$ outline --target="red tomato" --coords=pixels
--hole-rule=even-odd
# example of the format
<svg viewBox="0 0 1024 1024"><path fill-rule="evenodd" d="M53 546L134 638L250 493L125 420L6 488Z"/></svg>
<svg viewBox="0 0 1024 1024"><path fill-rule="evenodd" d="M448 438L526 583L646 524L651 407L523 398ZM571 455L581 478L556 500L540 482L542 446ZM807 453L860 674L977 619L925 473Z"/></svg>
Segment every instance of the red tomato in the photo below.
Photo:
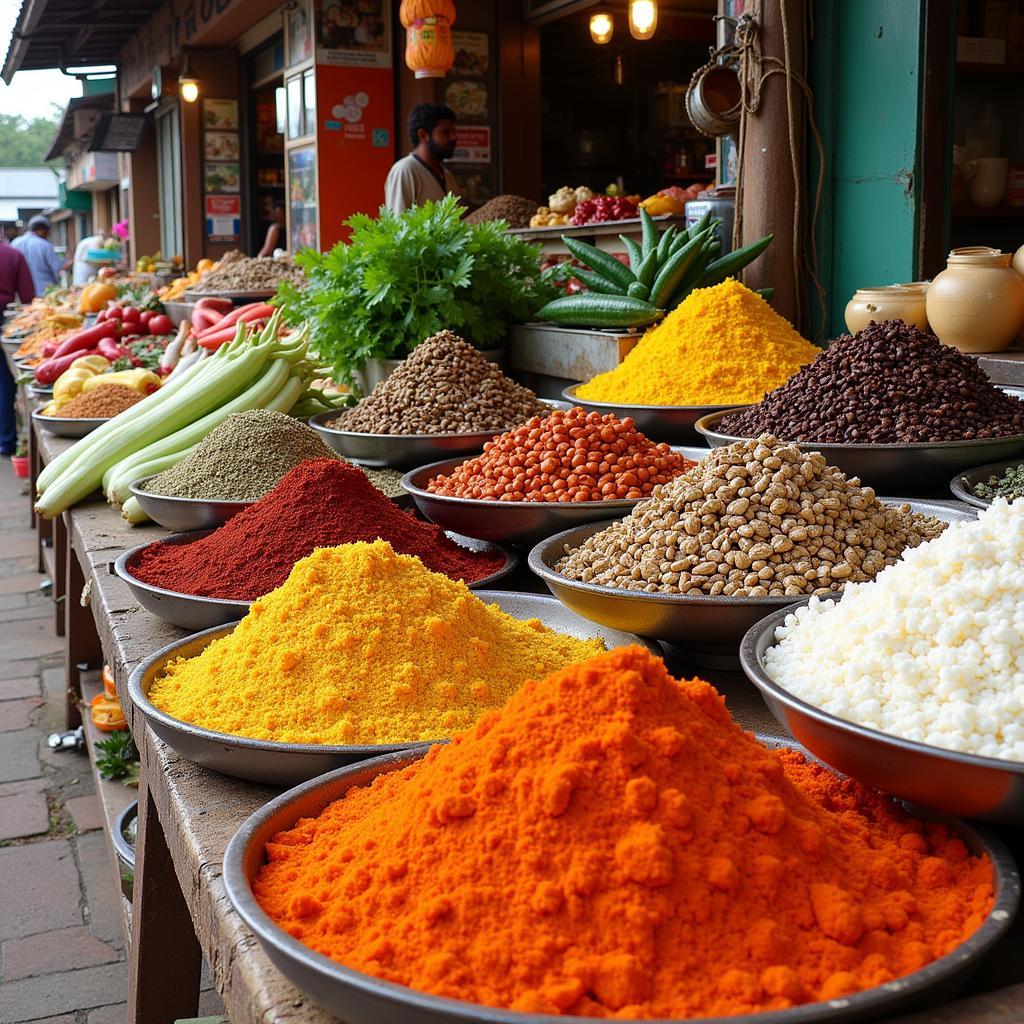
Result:
<svg viewBox="0 0 1024 1024"><path fill-rule="evenodd" d="M158 314L153 310L145 310L140 313L140 323L147 326L152 318Z"/></svg>
<svg viewBox="0 0 1024 1024"><path fill-rule="evenodd" d="M157 335L170 334L174 332L174 326L170 318L165 314L157 314L151 318L148 325L150 334Z"/></svg>
<svg viewBox="0 0 1024 1024"><path fill-rule="evenodd" d="M104 311L105 315L105 319L114 319L118 320L123 319L124 313L124 308L118 305L110 306Z"/></svg>
<svg viewBox="0 0 1024 1024"><path fill-rule="evenodd" d="M138 309L131 306L124 307L122 318L126 323L140 323L140 313Z"/></svg>

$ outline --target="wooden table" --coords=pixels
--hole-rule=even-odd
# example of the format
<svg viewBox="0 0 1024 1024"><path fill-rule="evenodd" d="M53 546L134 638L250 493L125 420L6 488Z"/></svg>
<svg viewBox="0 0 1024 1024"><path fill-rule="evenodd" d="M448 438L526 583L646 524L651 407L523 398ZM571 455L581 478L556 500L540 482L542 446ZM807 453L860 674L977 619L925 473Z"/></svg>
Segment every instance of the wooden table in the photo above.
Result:
<svg viewBox="0 0 1024 1024"><path fill-rule="evenodd" d="M136 664L186 633L141 610L124 584L110 572L110 563L126 548L165 535L156 526L130 527L98 497L63 515L54 535L64 540L65 599L61 607L67 648L69 695L90 694L96 669L105 662L114 669L118 692L142 757L134 901L125 914L130 963L129 1024L166 1024L196 1014L201 958L204 953L231 1020L236 1024L328 1024L334 1019L311 1003L278 973L229 904L221 875L223 853L240 822L279 791L206 771L179 756L152 735L128 698L126 681ZM1024 983L1024 969L1019 956L1021 930L1016 931L987 960L971 988L975 995L930 1011L899 1018L901 1024L1013 1024L1024 1019ZM725 695L733 714L745 727L764 733L781 734L754 688L736 673L705 672ZM110 827L124 787L104 783L98 787ZM68 444L41 432L35 441L41 463L46 463ZM1021 858L1024 847L1016 830L1000 830ZM678 674L696 674L696 670L672 660L671 667ZM87 605L80 599L88 582ZM69 719L78 707L69 703Z"/></svg>

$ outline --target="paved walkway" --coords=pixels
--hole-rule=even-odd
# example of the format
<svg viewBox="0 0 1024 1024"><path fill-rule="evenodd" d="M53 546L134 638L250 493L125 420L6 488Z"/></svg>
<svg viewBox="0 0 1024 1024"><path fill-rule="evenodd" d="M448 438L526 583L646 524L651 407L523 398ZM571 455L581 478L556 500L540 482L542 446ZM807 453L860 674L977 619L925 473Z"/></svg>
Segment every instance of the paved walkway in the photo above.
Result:
<svg viewBox="0 0 1024 1024"><path fill-rule="evenodd" d="M50 752L45 739L51 732L63 729L64 700L63 640L54 635L52 602L39 590L44 578L36 572L35 535L28 529L25 482L15 478L7 458L0 463L0 980L0 1021L10 1024L35 1021L53 1024L125 1024L127 976L119 902L87 754ZM200 1014L219 1012L217 994L207 990L200 1001Z"/></svg>

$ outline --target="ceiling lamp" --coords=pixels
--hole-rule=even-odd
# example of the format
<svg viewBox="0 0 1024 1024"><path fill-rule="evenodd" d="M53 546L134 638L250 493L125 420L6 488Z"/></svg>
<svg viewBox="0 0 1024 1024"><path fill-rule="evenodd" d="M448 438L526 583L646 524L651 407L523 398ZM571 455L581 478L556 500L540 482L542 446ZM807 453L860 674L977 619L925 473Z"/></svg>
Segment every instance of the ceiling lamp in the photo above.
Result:
<svg viewBox="0 0 1024 1024"><path fill-rule="evenodd" d="M614 22L610 13L604 12L599 12L591 15L589 25L591 37L594 43L599 44L606 44L611 40L614 32Z"/></svg>
<svg viewBox="0 0 1024 1024"><path fill-rule="evenodd" d="M629 0L629 29L632 36L638 40L647 40L654 36L657 26L658 14L656 0Z"/></svg>
<svg viewBox="0 0 1024 1024"><path fill-rule="evenodd" d="M190 104L196 102L200 93L201 80L190 71L189 53L185 51L184 58L184 65L178 79L179 91L183 101Z"/></svg>

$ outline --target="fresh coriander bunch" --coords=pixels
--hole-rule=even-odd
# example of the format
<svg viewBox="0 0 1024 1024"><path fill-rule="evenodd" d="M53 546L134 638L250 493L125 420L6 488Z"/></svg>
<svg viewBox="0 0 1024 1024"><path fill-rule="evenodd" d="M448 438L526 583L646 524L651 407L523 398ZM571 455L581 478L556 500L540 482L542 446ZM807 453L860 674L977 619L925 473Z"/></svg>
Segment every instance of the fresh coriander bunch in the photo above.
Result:
<svg viewBox="0 0 1024 1024"><path fill-rule="evenodd" d="M351 239L322 254L306 249L294 257L309 279L301 291L290 284L280 285L274 304L285 305L289 322L311 321L315 346L321 358L332 364L337 379L352 383L355 371L369 358L403 358L422 341L444 329L453 330L481 349L500 345L509 324L526 320L558 293L556 275L540 271L540 249L509 235L503 221L468 225L463 219L464 210L450 194L439 202L428 202L397 215L382 207L377 219L358 214L347 221Z"/></svg>

